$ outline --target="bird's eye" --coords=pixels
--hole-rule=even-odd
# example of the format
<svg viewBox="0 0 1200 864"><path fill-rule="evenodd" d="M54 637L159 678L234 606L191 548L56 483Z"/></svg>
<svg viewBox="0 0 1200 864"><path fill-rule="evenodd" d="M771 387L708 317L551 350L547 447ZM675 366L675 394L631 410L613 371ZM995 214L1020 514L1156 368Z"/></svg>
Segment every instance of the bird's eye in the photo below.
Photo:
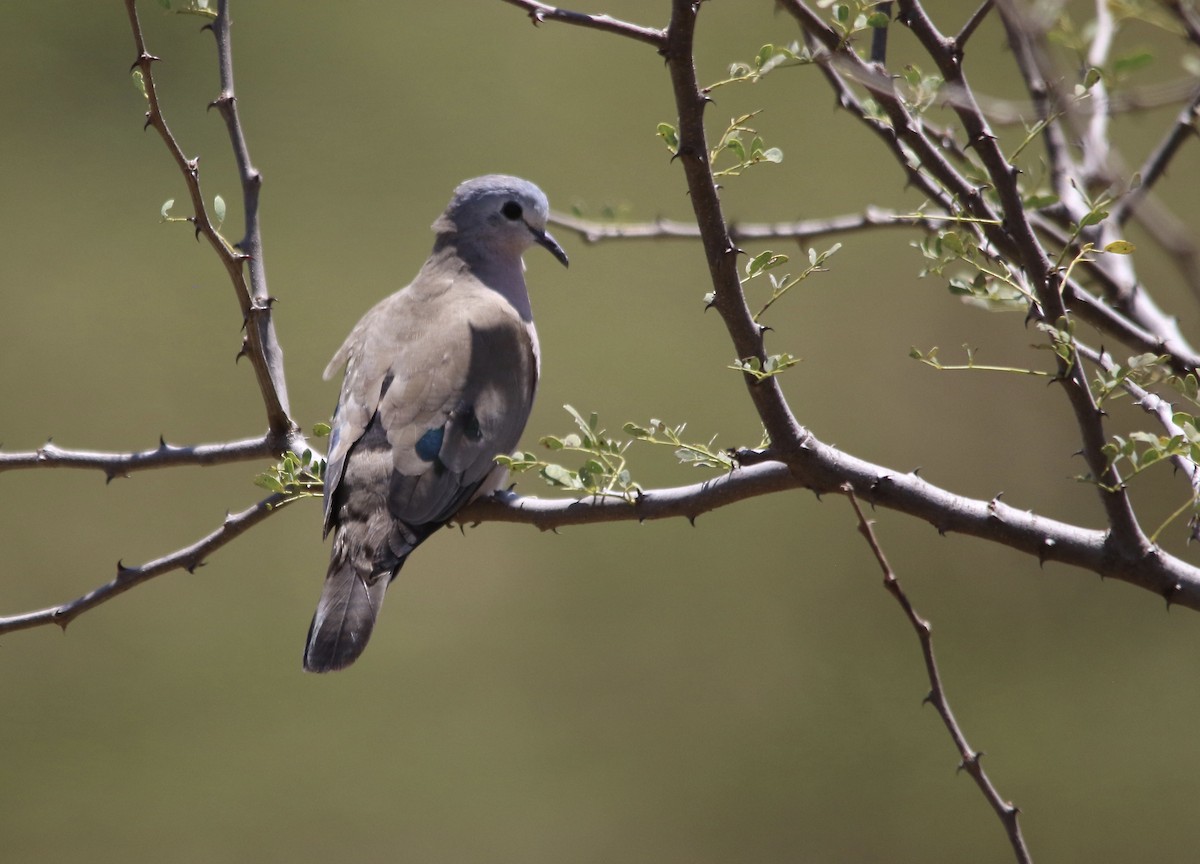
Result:
<svg viewBox="0 0 1200 864"><path fill-rule="evenodd" d="M501 210L502 215L509 220L516 221L522 217L522 208L520 204L515 201L510 200L504 204Z"/></svg>

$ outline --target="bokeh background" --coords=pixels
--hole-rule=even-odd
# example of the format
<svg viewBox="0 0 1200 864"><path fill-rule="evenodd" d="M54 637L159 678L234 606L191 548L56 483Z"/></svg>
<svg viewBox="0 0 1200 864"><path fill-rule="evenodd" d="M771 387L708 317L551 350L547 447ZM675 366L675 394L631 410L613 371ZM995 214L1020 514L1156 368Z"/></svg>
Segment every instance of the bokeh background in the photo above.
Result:
<svg viewBox="0 0 1200 864"><path fill-rule="evenodd" d="M315 501L292 506L216 554L196 574L171 573L80 618L68 630L26 630L0 639L0 857L11 862L557 862L1010 861L1011 850L930 707L917 641L881 582L845 501L796 491L684 521L571 528L556 535L499 523L439 534L418 552L394 587L369 652L343 675L304 676L299 654L327 560ZM262 212L268 270L295 416L307 426L328 418L337 391L319 373L360 313L415 274L431 243L428 227L460 179L497 170L534 178L558 208L637 219L689 216L683 179L653 132L673 115L663 61L644 45L570 27L540 27L502 2L237 3L234 24L238 97L255 162L266 177ZM185 225L159 223L162 202L187 196L159 138L140 129L144 103L127 75L134 52L122 4L49 1L7 8L0 46L0 443L14 451L43 444L121 450L249 436L265 426L250 367L234 363L241 319L221 267ZM914 602L931 621L952 707L1005 795L1019 804L1034 857L1062 862L1195 860L1200 792L1200 618L1147 593L880 512L878 531ZM1031 377L937 373L906 358L910 346L940 346L949 361L969 342L984 362L1049 366L1018 317L971 311L928 278L904 231L849 237L831 267L775 307L771 345L804 358L784 379L798 417L826 441L964 493L1099 527L1062 394ZM599 413L610 429L657 416L724 445L756 444L760 434L717 316L704 313L705 260L692 242L587 245L560 229L571 270L534 251L527 259L544 354L544 380L525 443L571 428L563 403ZM143 562L196 539L260 496L251 479L265 464L146 472L106 485L100 472L20 471L0 475L0 614L15 613L75 597L112 576L117 561ZM808 67L719 92L710 125L761 108L756 127L786 158L728 182L726 210L736 220L783 220L918 203L877 141L834 106L818 72ZM168 119L189 155L199 155L205 191L230 201L227 235L240 236L238 192L220 118L204 107L217 93L213 46L197 18L167 14L148 1L141 10ZM697 38L701 79L723 78L727 64L799 34L769 3L707 2ZM996 20L976 34L968 72L992 96L1020 96ZM1194 337L1200 317L1166 261L1135 231L1139 272ZM1157 53L1145 80L1179 80L1182 43L1143 27L1120 47ZM1118 120L1116 140L1136 165L1177 109L1167 108ZM1183 501L1184 485L1166 472L1138 479L1136 495L1151 528ZM1194 224L1200 153L1189 143L1161 192ZM656 449L632 450L634 472L647 486L691 483L701 476ZM596 9L662 26L668 3L611 0ZM948 0L928 4L953 31L968 7ZM905 33L895 34L895 59L917 56ZM1117 412L1112 432L1137 428L1135 415ZM1167 544L1194 561L1175 525ZM529 477L520 491L553 495Z"/></svg>

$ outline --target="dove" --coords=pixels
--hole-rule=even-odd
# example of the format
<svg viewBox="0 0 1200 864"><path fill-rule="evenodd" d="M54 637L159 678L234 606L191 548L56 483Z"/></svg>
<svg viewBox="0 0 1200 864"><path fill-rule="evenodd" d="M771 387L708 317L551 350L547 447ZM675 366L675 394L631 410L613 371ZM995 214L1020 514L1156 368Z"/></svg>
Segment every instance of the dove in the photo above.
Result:
<svg viewBox="0 0 1200 864"><path fill-rule="evenodd" d="M545 194L531 182L507 175L488 175L460 183L444 213L433 224L433 252L410 284L378 303L356 324L323 373L327 381L344 366L344 379L332 424L324 483L324 534L332 537L329 566L304 653L304 669L317 673L342 669L360 657L372 633L387 588L413 551L470 501L498 490L506 475L494 457L514 451L530 414L539 378L540 352L524 275L523 252L537 244L566 266L569 258L547 230L548 204Z"/></svg>

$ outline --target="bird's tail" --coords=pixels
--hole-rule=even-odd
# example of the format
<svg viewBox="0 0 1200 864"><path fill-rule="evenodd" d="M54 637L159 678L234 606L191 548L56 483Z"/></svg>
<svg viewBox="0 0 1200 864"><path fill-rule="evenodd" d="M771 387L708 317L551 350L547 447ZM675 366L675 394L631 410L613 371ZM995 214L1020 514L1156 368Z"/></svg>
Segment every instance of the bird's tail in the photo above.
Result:
<svg viewBox="0 0 1200 864"><path fill-rule="evenodd" d="M303 661L305 671L322 673L342 669L353 663L365 649L381 607L386 589L399 566L389 572L375 572L365 577L350 560L336 556L331 562L320 599L309 630Z"/></svg>

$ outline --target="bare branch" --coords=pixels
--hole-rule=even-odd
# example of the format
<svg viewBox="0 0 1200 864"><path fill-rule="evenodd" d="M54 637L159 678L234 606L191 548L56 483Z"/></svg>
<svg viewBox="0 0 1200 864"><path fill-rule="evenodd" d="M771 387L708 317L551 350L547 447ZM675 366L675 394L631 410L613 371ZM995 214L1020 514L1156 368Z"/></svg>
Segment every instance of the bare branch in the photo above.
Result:
<svg viewBox="0 0 1200 864"><path fill-rule="evenodd" d="M197 233L207 239L225 268L235 290L246 326L242 353L247 354L254 369L272 433L283 450L289 440L298 434L298 427L290 418L285 382L282 375L282 360L270 318L270 299L266 296L264 282L262 296L252 293L241 265L251 256L249 251L239 252L222 237L210 218L199 178L199 160L186 157L164 118L153 77L153 63L158 59L147 51L134 0L124 0L137 51L134 65L141 73L149 106L145 125L156 129L182 174L191 200L194 215L190 219ZM257 209L257 181L247 180L248 174L243 172L243 183L249 183L252 192L246 199L246 207ZM238 157L240 170L252 171L243 148ZM220 30L214 26L214 32L224 33L225 50L228 51L228 29ZM257 226L257 220L248 213L247 227ZM222 64L232 63L227 57L222 59ZM233 99L230 89L229 106ZM223 68L222 79L226 83Z"/></svg>
<svg viewBox="0 0 1200 864"><path fill-rule="evenodd" d="M827 218L773 223L730 223L729 236L736 242L784 239L804 242L820 237L849 233L876 228L909 228L916 226L931 230L937 225L937 220L926 214L903 213L885 208L867 207L863 213L839 215ZM555 212L550 219L554 224L575 232L588 243L597 243L608 240L661 239L699 239L700 231L695 223L664 219L640 223L607 222L585 219Z"/></svg>
<svg viewBox="0 0 1200 864"><path fill-rule="evenodd" d="M216 42L221 91L210 107L216 107L225 122L238 169L243 195L245 234L237 246L245 255L250 277L250 305L243 308L250 343L252 360L257 357L259 362L255 364L267 409L269 426L276 435L294 437L299 433L290 417L283 363L283 352L277 338L271 310L272 299L268 291L259 215L259 201L263 176L252 164L237 105L234 82L231 36L232 20L227 0L219 0L217 17L210 26ZM240 298L245 288L239 288Z"/></svg>
<svg viewBox="0 0 1200 864"><path fill-rule="evenodd" d="M955 49L958 53L962 53L967 42L992 9L994 0L984 0L964 25L954 39Z"/></svg>
<svg viewBox="0 0 1200 864"><path fill-rule="evenodd" d="M208 556L272 514L286 499L286 495L274 494L240 513L227 516L221 526L195 543L137 567L126 567L118 561L116 578L77 598L58 605L31 612L0 618L0 635L20 630L52 624L65 628L76 617L159 575L181 569L190 573L203 564Z"/></svg>
<svg viewBox="0 0 1200 864"><path fill-rule="evenodd" d="M660 50L666 46L666 33L662 30L644 27L619 20L607 15L595 15L570 11L532 0L503 0L527 11L535 26L547 20L566 23L619 35L649 44Z"/></svg>
<svg viewBox="0 0 1200 864"><path fill-rule="evenodd" d="M159 446L154 449L136 452L110 452L64 449L50 442L33 452L0 453L0 472L25 468L81 468L102 470L109 481L135 471L187 465L210 465L267 458L275 455L277 442L270 434L261 437L236 441L188 446L173 446L161 439Z"/></svg>
<svg viewBox="0 0 1200 864"><path fill-rule="evenodd" d="M934 655L930 623L920 616L902 588L883 551L873 530L871 521L866 518L852 487L846 486L843 491L847 494L858 519L859 531L863 534L883 573L884 586L901 607L918 637L931 689L925 700L936 709L952 739L960 757L960 770L965 770L972 778L1002 823L1018 862L1029 864L1031 858L1018 822L1019 808L1003 799L981 764L982 752L971 748L950 707Z"/></svg>
<svg viewBox="0 0 1200 864"><path fill-rule="evenodd" d="M1200 116L1200 87L1197 87L1178 115L1172 127L1163 139L1147 158L1139 172L1141 179L1141 185L1127 194L1114 208L1110 216L1117 225L1123 225L1139 207L1151 189L1166 172L1168 166L1188 138L1197 135L1197 121Z"/></svg>

